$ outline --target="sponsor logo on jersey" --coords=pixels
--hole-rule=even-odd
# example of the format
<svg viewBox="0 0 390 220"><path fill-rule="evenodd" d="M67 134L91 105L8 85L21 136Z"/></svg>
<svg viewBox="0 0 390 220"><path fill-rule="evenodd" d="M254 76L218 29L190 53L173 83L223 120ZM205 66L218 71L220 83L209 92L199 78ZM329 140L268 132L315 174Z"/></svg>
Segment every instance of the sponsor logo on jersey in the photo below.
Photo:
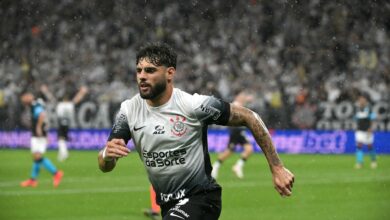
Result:
<svg viewBox="0 0 390 220"><path fill-rule="evenodd" d="M187 190L183 189L181 189L175 193L167 193L169 194L160 193L160 197L162 201L167 202L171 200L177 200L182 198L186 196L185 191Z"/></svg>
<svg viewBox="0 0 390 220"><path fill-rule="evenodd" d="M221 115L221 111L216 108L212 106L207 105L207 106L202 104L200 107L200 110L205 113L209 115L214 119L212 120L217 120L220 116Z"/></svg>
<svg viewBox="0 0 390 220"><path fill-rule="evenodd" d="M178 217L176 218L184 219L184 218L178 215L173 212L169 214L171 215L169 216Z"/></svg>
<svg viewBox="0 0 390 220"><path fill-rule="evenodd" d="M126 115L122 113L118 113L116 117L115 124L113 125L112 132L114 133L118 133L123 126L123 125L127 124L127 119Z"/></svg>
<svg viewBox="0 0 390 220"><path fill-rule="evenodd" d="M137 131L145 127L147 126L143 126L139 127L134 126L134 131Z"/></svg>
<svg viewBox="0 0 390 220"><path fill-rule="evenodd" d="M181 199L177 205L180 206L184 205L189 202L189 198L183 198L185 199Z"/></svg>
<svg viewBox="0 0 390 220"><path fill-rule="evenodd" d="M185 219L190 217L190 215L181 208L181 207L189 202L189 198L183 198L185 199L180 199L180 201L172 208L168 211L172 211L170 215L176 217L180 218Z"/></svg>
<svg viewBox="0 0 390 220"><path fill-rule="evenodd" d="M155 126L155 132L154 130L153 135L162 134L166 133L165 132L164 126L160 125L156 125L158 126Z"/></svg>
<svg viewBox="0 0 390 220"><path fill-rule="evenodd" d="M144 150L142 154L144 158L144 162L146 166L151 167L164 167L169 166L182 165L186 163L186 161L184 157L187 153L186 149L181 149L179 150L154 152L156 151L146 151Z"/></svg>
<svg viewBox="0 0 390 220"><path fill-rule="evenodd" d="M184 135L187 131L187 128L185 123L186 119L185 117L176 115L176 117L174 118L170 118L170 122L172 123L171 133L176 136L180 137Z"/></svg>

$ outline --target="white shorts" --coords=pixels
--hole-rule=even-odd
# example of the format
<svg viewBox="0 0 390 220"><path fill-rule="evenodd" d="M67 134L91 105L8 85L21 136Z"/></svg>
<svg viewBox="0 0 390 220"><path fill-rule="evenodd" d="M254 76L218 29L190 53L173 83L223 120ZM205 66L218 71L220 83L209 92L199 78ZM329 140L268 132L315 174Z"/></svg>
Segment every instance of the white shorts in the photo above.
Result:
<svg viewBox="0 0 390 220"><path fill-rule="evenodd" d="M47 138L45 137L32 137L31 140L31 152L34 153L39 153L44 154L46 152L47 144Z"/></svg>
<svg viewBox="0 0 390 220"><path fill-rule="evenodd" d="M358 131L356 131L355 134L355 139L356 143L361 143L367 145L369 145L373 143L374 141L374 136L372 132Z"/></svg>

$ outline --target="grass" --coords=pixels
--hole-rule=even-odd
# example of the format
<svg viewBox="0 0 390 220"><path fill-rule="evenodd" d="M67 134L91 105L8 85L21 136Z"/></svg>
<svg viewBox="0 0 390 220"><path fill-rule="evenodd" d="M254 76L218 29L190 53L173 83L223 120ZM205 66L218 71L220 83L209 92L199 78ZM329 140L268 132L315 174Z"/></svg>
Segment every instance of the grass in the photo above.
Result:
<svg viewBox="0 0 390 220"><path fill-rule="evenodd" d="M354 159L353 155L281 155L282 159L289 169L294 172L296 179L293 196L289 198L281 198L273 188L270 174L264 156L258 154L249 159L245 167L245 179L237 180L231 171L231 167L239 155L226 161L221 168L218 181L223 187L223 208L220 220L247 219L322 219L363 220L390 219L390 156L380 155L378 161L378 168L373 170L366 166L360 170L353 169ZM59 188L53 189L50 175L45 170L41 170L39 186L35 188L20 188L18 184L29 176L31 164L31 157L28 150L15 150L1 149L0 154L0 211L0 219L24 220L67 219L92 220L119 219L145 220L141 210L149 206L149 184L143 167L137 155L133 154L119 162L114 172L104 174L98 170L96 161L97 151L71 151L71 157L64 164L56 161L56 151L49 151L47 155L59 168L65 171L64 179ZM216 155L212 153L211 158L215 159Z"/></svg>

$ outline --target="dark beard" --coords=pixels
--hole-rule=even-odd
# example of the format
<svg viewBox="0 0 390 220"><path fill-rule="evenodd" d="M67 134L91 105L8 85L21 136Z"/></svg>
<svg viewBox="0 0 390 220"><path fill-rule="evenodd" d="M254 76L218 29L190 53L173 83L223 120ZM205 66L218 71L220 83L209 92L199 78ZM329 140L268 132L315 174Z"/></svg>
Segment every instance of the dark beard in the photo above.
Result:
<svg viewBox="0 0 390 220"><path fill-rule="evenodd" d="M157 83L154 87L150 87L150 92L148 93L142 93L140 89L139 87L139 91L141 98L146 99L154 99L163 93L166 89L167 83L164 81Z"/></svg>

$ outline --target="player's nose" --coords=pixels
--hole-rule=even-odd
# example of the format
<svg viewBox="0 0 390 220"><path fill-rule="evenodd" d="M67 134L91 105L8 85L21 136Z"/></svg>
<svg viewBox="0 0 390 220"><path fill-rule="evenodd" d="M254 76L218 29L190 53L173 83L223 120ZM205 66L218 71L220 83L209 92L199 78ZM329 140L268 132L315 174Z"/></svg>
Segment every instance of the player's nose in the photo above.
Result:
<svg viewBox="0 0 390 220"><path fill-rule="evenodd" d="M146 73L143 69L137 73L137 78L141 80L141 81L145 81L147 77L147 74Z"/></svg>

